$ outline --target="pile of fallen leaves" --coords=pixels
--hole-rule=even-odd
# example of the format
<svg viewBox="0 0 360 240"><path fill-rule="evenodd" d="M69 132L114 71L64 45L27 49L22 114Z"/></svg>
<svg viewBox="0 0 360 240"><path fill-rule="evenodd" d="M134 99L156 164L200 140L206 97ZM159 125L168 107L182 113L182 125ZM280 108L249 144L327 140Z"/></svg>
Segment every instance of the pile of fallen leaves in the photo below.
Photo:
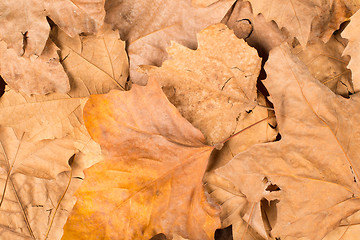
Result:
<svg viewBox="0 0 360 240"><path fill-rule="evenodd" d="M226 240L359 239L360 233L360 66L360 0L151 0L1 0L0 5L0 70L2 90L0 101L0 177L1 181L0 218L0 240L29 239L71 240L82 239L153 239Z"/></svg>

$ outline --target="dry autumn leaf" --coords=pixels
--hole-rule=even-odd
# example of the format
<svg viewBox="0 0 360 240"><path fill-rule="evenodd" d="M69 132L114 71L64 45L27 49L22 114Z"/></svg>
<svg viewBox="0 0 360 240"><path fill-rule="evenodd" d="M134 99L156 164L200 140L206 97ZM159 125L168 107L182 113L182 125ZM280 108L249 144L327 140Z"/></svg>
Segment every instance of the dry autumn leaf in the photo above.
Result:
<svg viewBox="0 0 360 240"><path fill-rule="evenodd" d="M236 0L220 0L206 8L193 7L190 0L170 1L172 0L148 0L144 1L122 0L110 0L105 3L106 17L105 21L118 29L123 40L127 41L128 47L128 53L130 60L130 75L133 82L139 84L145 85L147 80L146 76L137 72L138 65L151 65L160 66L163 61L168 58L165 48L169 46L171 41L175 41L189 48L195 49L197 45L196 37L196 33L208 26L219 22Z"/></svg>
<svg viewBox="0 0 360 240"><path fill-rule="evenodd" d="M68 94L72 97L85 97L91 94L99 94L106 93L113 89L119 88L124 90L128 75L128 58L125 49L125 43L119 39L119 35L117 31L112 31L109 25L104 24L96 35L70 37L64 32L55 27L52 31L51 37L61 50L60 54L64 68L69 77L71 85L71 90Z"/></svg>
<svg viewBox="0 0 360 240"><path fill-rule="evenodd" d="M57 53L58 49L52 41L48 40L43 52L39 57L32 56L31 58L25 58L17 55L14 49L8 49L6 43L0 40L0 73L1 75L10 87L18 91L22 91L28 95L37 94L47 94L52 92L65 93L69 91L70 89L69 81L59 61Z"/></svg>
<svg viewBox="0 0 360 240"><path fill-rule="evenodd" d="M337 94L347 97L354 92L350 71L346 67L349 61L349 56L341 56L345 48L346 44L342 38L341 38L338 33L331 37L329 41L325 44L319 39L315 39L308 42L307 48L298 52L296 48L292 50L299 58L300 60L304 62L313 76Z"/></svg>
<svg viewBox="0 0 360 240"><path fill-rule="evenodd" d="M162 92L160 87L155 80L150 80L145 87L135 86L128 92L112 91L108 94L91 96L84 110L85 123L93 139L99 142L105 152L105 160L86 170L86 177L83 184L76 194L78 200L68 221L65 226L63 239L95 239L99 238L120 239L148 239L158 233L165 233L170 239L174 233L189 239L199 240L211 239L216 229L219 225L218 209L208 201L203 188L202 179L212 147L206 146L201 132L184 119Z"/></svg>
<svg viewBox="0 0 360 240"><path fill-rule="evenodd" d="M93 0L89 1L73 0L47 0L43 1L37 0L22 0L18 1L12 0L4 0L0 2L0 39L6 42L9 47L14 49L17 55L21 56L25 54L25 56L37 55L38 57L42 52L49 35L50 27L46 19L48 15L58 26L71 36L74 36L81 33L95 33L102 24L105 15L104 6L105 0Z"/></svg>
<svg viewBox="0 0 360 240"><path fill-rule="evenodd" d="M56 179L52 180L46 180L17 173L13 175L6 182L6 174L8 170L0 167L0 183L1 189L8 181L8 186L6 189L5 197L0 209L0 224L1 228L0 235L1 239L21 240L36 239L51 239L60 239L62 232L62 228L71 209L75 202L72 196L73 192L79 185L80 181L75 179L71 179L69 172L64 172L58 175Z"/></svg>
<svg viewBox="0 0 360 240"><path fill-rule="evenodd" d="M236 38L232 31L222 24L217 24L209 27L203 30L197 35L199 47L195 51L174 43L167 50L171 58L163 63L161 67L157 67L143 66L150 78L158 80L171 103L173 103L184 117L203 132L208 143L213 144L219 143L234 134L236 128L239 120L248 111L254 108L257 95L256 90L256 82L260 69L261 59L259 58L255 49L250 47L241 39Z"/></svg>
<svg viewBox="0 0 360 240"><path fill-rule="evenodd" d="M246 197L247 201L255 204L264 199L274 205L277 210L277 221L270 222L272 229L270 233L272 237L279 237L319 239L338 225L340 221L360 209L359 198L359 173L360 163L357 151L360 142L359 135L358 121L359 95L355 95L348 99L337 96L312 77L304 64L291 54L288 45L284 44L270 52L270 57L265 67L268 76L264 83L269 92L275 109L281 140L277 142L256 145L237 155L234 159L224 166L214 171L212 178L208 179L210 184L227 183L234 187L224 188L239 199ZM224 205L227 201L220 196L219 201ZM236 209L227 209L231 212Z"/></svg>
<svg viewBox="0 0 360 240"><path fill-rule="evenodd" d="M360 38L358 29L360 28L360 12L358 12L351 18L351 22L343 32L342 35L345 38L349 40L349 42L347 46L344 51L343 55L350 55L351 59L349 63L348 68L350 68L352 72L352 79L354 87L355 92L356 92L360 91L360 71L358 66L358 62L360 62Z"/></svg>

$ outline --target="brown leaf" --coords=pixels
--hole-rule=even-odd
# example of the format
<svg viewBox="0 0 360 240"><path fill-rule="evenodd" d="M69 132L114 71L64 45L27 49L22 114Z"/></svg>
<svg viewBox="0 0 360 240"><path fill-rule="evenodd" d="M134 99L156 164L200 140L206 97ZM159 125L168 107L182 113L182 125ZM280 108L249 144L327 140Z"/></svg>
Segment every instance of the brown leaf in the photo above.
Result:
<svg viewBox="0 0 360 240"><path fill-rule="evenodd" d="M251 4L255 15L262 13L267 21L274 20L280 28L285 27L289 31L292 36L297 37L301 45L305 47L310 33L311 25L313 18L318 15L316 9L321 7L321 0L309 0L305 1L299 0L285 0L287 1L279 0L264 1L260 0L248 0Z"/></svg>
<svg viewBox="0 0 360 240"><path fill-rule="evenodd" d="M104 8L104 4L105 0L93 0L89 1L71 0L22 0L18 1L8 0L3 0L0 4L0 40L4 40L8 45L8 47L13 48L19 56L23 55L30 56L34 54L38 56L42 53L49 35L50 27L46 20L46 16L50 17L56 24L68 34L72 36L82 33L95 33L102 24L105 13Z"/></svg>
<svg viewBox="0 0 360 240"><path fill-rule="evenodd" d="M195 7L206 7L210 6L210 5L215 3L219 1L220 0L192 0L192 5Z"/></svg>
<svg viewBox="0 0 360 240"><path fill-rule="evenodd" d="M359 45L360 41L359 31L358 30L360 27L360 11L359 11L351 18L351 22L350 23L343 32L342 35L343 37L348 39L349 41L348 45L347 46L344 51L343 55L350 55L351 59L349 63L348 68L350 68L352 72L352 79L354 87L355 92L356 92L360 91L360 70L358 66L358 62L360 62L360 49Z"/></svg>
<svg viewBox="0 0 360 240"><path fill-rule="evenodd" d="M68 221L65 226L63 239L95 239L99 238L120 239L148 239L158 233L164 233L170 238L175 234L195 240L211 239L216 229L219 225L216 208L207 201L202 184L202 179L212 147L204 145L204 138L199 130L195 128L181 116L174 106L170 104L156 81L150 80L146 87L135 86L128 92L112 91L108 94L91 96L84 110L84 117L86 125L93 139L99 143L105 152L105 160L87 169L85 181L77 193L78 200Z"/></svg>
<svg viewBox="0 0 360 240"><path fill-rule="evenodd" d="M119 35L117 31L112 31L109 25L105 24L96 35L70 37L64 32L55 27L52 31L51 37L61 50L62 63L66 72L69 77L71 86L70 97L85 97L91 94L99 94L106 93L113 89L119 88L124 90L128 74L128 60L125 48L125 43L119 39Z"/></svg>
<svg viewBox="0 0 360 240"><path fill-rule="evenodd" d="M19 57L13 48L8 49L6 44L4 41L0 41L0 73L9 86L15 90L24 92L28 95L37 94L47 94L52 92L65 93L70 90L69 81L59 61L57 51L58 49L52 41L48 40L44 50L40 56L38 57L34 55L31 58Z"/></svg>
<svg viewBox="0 0 360 240"><path fill-rule="evenodd" d="M354 92L352 84L351 75L350 71L346 67L350 58L347 56L341 56L345 48L346 44L339 34L337 34L332 36L326 44L322 41L320 39L316 39L309 41L306 49L296 53L300 60L304 62L313 76L315 78L327 86L334 92L345 97L347 97Z"/></svg>
<svg viewBox="0 0 360 240"><path fill-rule="evenodd" d="M359 198L359 181L360 161L357 151L360 142L359 115L357 110L360 106L359 95L355 95L348 100L334 94L311 76L305 65L290 53L289 47L285 44L273 50L265 67L268 76L264 83L268 90L274 106L281 138L278 142L256 145L237 155L234 159L224 166L214 171L214 178L221 178L233 186L227 190L235 193L233 198L246 198L249 202L257 203L264 199L271 201L276 201L277 217L275 224L271 225L271 237L306 237L310 239L321 239L328 232L338 225L340 221L360 209ZM219 201L225 204L227 200L220 197Z"/></svg>
<svg viewBox="0 0 360 240"><path fill-rule="evenodd" d="M248 110L254 108L256 97L256 82L260 69L261 60L258 56L256 50L248 46L243 40L236 38L232 31L222 24L217 24L209 27L203 30L198 34L199 48L195 51L174 43L167 50L171 58L163 63L161 68L146 66L149 77L158 80L162 86L166 95L185 118L202 131L209 143L214 144L224 140L234 133L239 119Z"/></svg>
<svg viewBox="0 0 360 240"><path fill-rule="evenodd" d="M148 0L139 2L131 0L122 1L118 0L108 0L105 5L106 13L106 22L110 23L117 29L119 29L122 39L127 41L128 45L128 52L130 60L130 75L133 82L142 85L146 84L147 78L142 74L136 72L139 65L153 65L160 66L163 61L168 58L165 48L169 46L171 41L175 41L187 47L194 49L197 47L196 34L202 29L212 24L219 23L234 2L234 0L220 0L206 8L201 8L193 7L190 0L171 1L155 0Z"/></svg>

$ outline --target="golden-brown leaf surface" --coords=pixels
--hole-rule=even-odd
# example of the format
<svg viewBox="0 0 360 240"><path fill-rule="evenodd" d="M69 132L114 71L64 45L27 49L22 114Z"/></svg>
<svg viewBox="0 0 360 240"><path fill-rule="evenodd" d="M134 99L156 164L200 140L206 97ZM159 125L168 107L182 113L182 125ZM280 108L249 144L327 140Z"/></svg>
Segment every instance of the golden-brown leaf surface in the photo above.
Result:
<svg viewBox="0 0 360 240"><path fill-rule="evenodd" d="M272 222L270 234L274 237L292 237L296 238L305 237L309 239L320 239L338 225L340 221L360 209L359 198L359 183L360 159L357 153L360 140L359 117L360 95L355 95L348 99L336 95L312 77L304 64L291 54L288 46L284 44L270 52L270 57L265 67L268 76L264 83L268 90L275 109L281 140L277 142L256 145L237 155L229 163L213 172L209 182L217 183L217 179L227 182L229 187L224 186L224 189L233 194L233 198L224 199L220 194L219 201L224 205L228 201L245 197L251 203L259 203L263 198L276 205L277 213L276 221Z"/></svg>
<svg viewBox="0 0 360 240"><path fill-rule="evenodd" d="M153 65L160 66L163 61L169 57L164 49L169 46L171 41L175 41L187 47L194 49L197 47L196 33L210 25L218 23L230 8L235 1L233 0L221 0L205 8L201 8L192 6L191 0L180 0L176 1L168 0L144 0L140 2L131 0L108 0L105 5L106 13L106 17L105 21L111 24L118 29L123 40L126 40L128 44L128 52L130 60L130 75L133 82L142 85L146 84L147 79L145 75L136 71L139 65Z"/></svg>
<svg viewBox="0 0 360 240"><path fill-rule="evenodd" d="M215 24L203 30L197 35L199 46L197 50L192 50L178 44L174 43L167 50L171 58L163 63L161 67L145 67L150 78L155 78L162 86L165 93L169 99L177 108L184 117L203 132L208 142L212 144L221 142L234 133L238 123L239 118L246 114L246 110L250 110L254 108L257 95L256 90L256 82L260 69L261 59L259 58L255 49L249 46L241 39L236 38L232 31L222 24Z"/></svg>
<svg viewBox="0 0 360 240"><path fill-rule="evenodd" d="M356 92L360 91L360 70L359 66L360 58L360 36L359 32L360 24L360 11L358 11L351 19L350 23L349 24L343 32L342 35L345 38L349 40L348 44L344 51L343 55L350 55L351 59L349 63L348 68L350 68L352 72L352 79L354 87L355 92Z"/></svg>
<svg viewBox="0 0 360 240"><path fill-rule="evenodd" d="M52 29L51 37L61 50L62 63L66 72L69 77L71 86L70 97L85 97L91 94L99 94L106 93L113 89L119 88L124 90L128 74L128 58L125 49L125 42L121 41L117 31L112 31L109 25L104 24L95 35L69 37L65 32L58 28Z"/></svg>
<svg viewBox="0 0 360 240"><path fill-rule="evenodd" d="M69 81L59 61L59 58L57 52L58 49L52 41L48 40L43 52L39 57L34 55L29 58L18 56L14 49L8 47L4 41L0 41L0 74L10 87L18 91L22 91L28 95L37 94L47 94L52 92L67 93L70 89Z"/></svg>
<svg viewBox="0 0 360 240"><path fill-rule="evenodd" d="M65 226L63 239L95 239L99 238L120 239L148 239L158 233L164 233L171 239L173 232L183 237L196 240L211 239L219 223L217 208L208 202L203 188L202 179L207 164L208 158L213 148L205 145L203 135L180 115L174 106L170 104L157 82L150 79L146 87L134 86L128 93L115 90L105 95L97 95L91 96L84 109L84 115L85 123L90 134L95 141L99 142L105 154L105 160L90 167L85 173L86 177L83 184L76 194L78 200L68 221Z"/></svg>
<svg viewBox="0 0 360 240"><path fill-rule="evenodd" d="M38 56L42 53L49 35L50 27L46 19L46 16L50 17L55 23L69 35L74 36L83 32L88 34L96 32L98 28L102 25L105 14L104 7L105 0L92 0L88 1L76 0L22 0L18 1L12 0L4 0L0 2L0 40L4 40L10 48L13 48L18 55L30 56L34 54Z"/></svg>

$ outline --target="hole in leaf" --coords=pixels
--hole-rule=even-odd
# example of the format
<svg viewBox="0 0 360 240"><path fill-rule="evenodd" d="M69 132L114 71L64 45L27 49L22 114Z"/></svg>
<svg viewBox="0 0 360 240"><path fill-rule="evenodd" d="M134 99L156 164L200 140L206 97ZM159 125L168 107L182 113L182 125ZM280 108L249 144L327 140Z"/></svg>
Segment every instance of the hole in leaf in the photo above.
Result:
<svg viewBox="0 0 360 240"><path fill-rule="evenodd" d="M215 240L233 240L232 229L232 225L231 225L227 227L222 229L217 229L215 232Z"/></svg>
<svg viewBox="0 0 360 240"><path fill-rule="evenodd" d="M280 191L281 189L275 184L271 184L267 186L266 191L272 192L275 191Z"/></svg>

